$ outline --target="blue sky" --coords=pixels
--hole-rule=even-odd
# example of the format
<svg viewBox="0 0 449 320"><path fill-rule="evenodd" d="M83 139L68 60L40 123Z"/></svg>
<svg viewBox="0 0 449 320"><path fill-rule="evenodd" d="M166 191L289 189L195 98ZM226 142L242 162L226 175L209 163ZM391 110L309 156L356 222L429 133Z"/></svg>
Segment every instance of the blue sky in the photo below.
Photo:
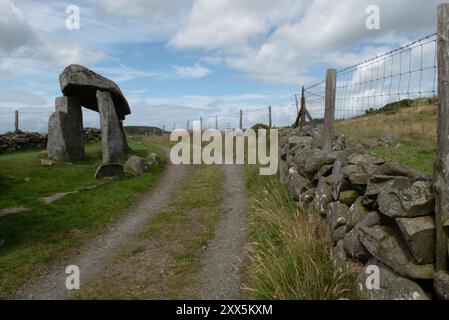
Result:
<svg viewBox="0 0 449 320"><path fill-rule="evenodd" d="M131 105L133 113L124 124L166 125L221 115L221 124L237 120L238 110L243 109L249 121L266 120L266 106L274 105L275 121L287 122L294 117L295 109L293 95L304 85L309 85L323 77L327 67L341 68L392 49L418 37L435 32L436 5L443 1L405 0L212 0L102 0L56 1L0 0L0 113L19 108L52 110L55 96L60 96L58 74L70 63L82 64L118 83ZM368 30L365 26L367 6L375 4L380 8L380 30ZM80 30L66 29L66 9L70 4L80 7Z"/></svg>

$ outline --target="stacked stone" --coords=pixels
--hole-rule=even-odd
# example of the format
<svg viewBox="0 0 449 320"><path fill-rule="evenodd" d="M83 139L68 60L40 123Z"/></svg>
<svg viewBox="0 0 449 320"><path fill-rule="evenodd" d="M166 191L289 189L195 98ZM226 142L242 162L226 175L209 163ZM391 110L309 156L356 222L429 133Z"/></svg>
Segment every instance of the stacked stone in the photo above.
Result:
<svg viewBox="0 0 449 320"><path fill-rule="evenodd" d="M432 281L435 274L435 240L434 199L431 180L415 170L367 153L363 149L346 148L343 136L335 137L332 154L325 153L321 148L321 128L307 128L301 132L297 129L286 129L281 132L279 173L281 181L286 184L301 211L322 215L328 222L334 244L333 255L334 263L341 272L358 266L357 289L362 299L428 299L433 296ZM378 288L367 285L367 280L374 269L380 273L380 284Z"/></svg>
<svg viewBox="0 0 449 320"><path fill-rule="evenodd" d="M0 153L14 152L15 151L24 150L45 149L47 146L48 137L46 133L23 132L9 132L0 136ZM101 130L93 128L84 128L84 142L87 143L92 142L96 142L101 140Z"/></svg>
<svg viewBox="0 0 449 320"><path fill-rule="evenodd" d="M10 132L0 136L0 153L7 152L17 151L21 150L40 149L45 148L47 141L47 135L45 134L29 132Z"/></svg>

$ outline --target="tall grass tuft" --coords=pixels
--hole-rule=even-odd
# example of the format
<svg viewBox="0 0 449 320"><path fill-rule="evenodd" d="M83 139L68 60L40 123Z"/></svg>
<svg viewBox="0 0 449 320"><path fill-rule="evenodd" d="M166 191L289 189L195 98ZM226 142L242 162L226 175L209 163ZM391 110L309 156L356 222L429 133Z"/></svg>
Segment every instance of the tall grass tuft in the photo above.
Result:
<svg viewBox="0 0 449 320"><path fill-rule="evenodd" d="M318 215L299 212L285 187L274 177L259 177L254 168L250 167L248 171L248 188L250 195L250 230L249 259L245 289L248 297L255 299L306 300L324 300L347 299L353 298L353 282L349 276L338 274L332 265L331 250L331 240L326 222Z"/></svg>

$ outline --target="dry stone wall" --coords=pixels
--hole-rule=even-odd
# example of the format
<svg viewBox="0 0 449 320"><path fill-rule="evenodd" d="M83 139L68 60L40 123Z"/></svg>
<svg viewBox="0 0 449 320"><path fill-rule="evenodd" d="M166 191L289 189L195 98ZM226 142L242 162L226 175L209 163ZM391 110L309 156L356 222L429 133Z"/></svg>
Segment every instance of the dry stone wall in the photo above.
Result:
<svg viewBox="0 0 449 320"><path fill-rule="evenodd" d="M47 134L43 133L23 132L10 132L0 135L0 154L5 153L23 150L44 149L47 147ZM99 141L101 140L101 130L93 128L84 128L84 143Z"/></svg>
<svg viewBox="0 0 449 320"><path fill-rule="evenodd" d="M286 129L281 132L279 173L281 181L286 185L301 211L320 215L327 220L334 244L333 253L334 265L341 271L354 270L358 273L356 284L360 299L429 299L439 295L434 291L433 280L435 273L435 244L434 199L431 180L414 169L392 162L357 148L346 148L343 135L334 138L332 153L325 153L321 148L321 128L307 127L302 132L298 129ZM379 273L379 284L372 277Z"/></svg>

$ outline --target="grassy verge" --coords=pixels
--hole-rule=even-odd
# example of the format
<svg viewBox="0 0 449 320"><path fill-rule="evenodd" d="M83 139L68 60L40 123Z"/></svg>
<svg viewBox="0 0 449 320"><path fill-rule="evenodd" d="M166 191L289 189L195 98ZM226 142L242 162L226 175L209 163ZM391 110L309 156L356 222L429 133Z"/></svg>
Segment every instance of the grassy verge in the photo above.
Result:
<svg viewBox="0 0 449 320"><path fill-rule="evenodd" d="M408 100L388 105L377 111L369 112L367 115L342 121L336 122L336 128L339 133L345 134L349 144L363 144L369 151L392 160L408 165L417 169L426 174L431 174L435 157L436 137L437 115L437 107L435 99L426 98L411 101ZM395 137L395 142L390 145L378 145L379 139L387 134L391 135Z"/></svg>
<svg viewBox="0 0 449 320"><path fill-rule="evenodd" d="M160 167L153 167L150 172L138 177L126 175L115 181L99 181L105 184L99 188L74 194L48 205L44 204L38 199L59 192L65 192L77 190L100 183L93 178L96 168L101 162L101 145L97 143L86 146L87 160L75 163L59 163L51 167L41 167L40 160L46 153L39 151L19 152L0 156L0 208L26 206L30 211L0 219L0 238L6 242L0 247L0 298L6 298L27 281L39 275L45 268L63 255L81 246L86 240L95 235L98 231L123 213L127 207L154 184L160 172ZM150 152L156 152L165 160L161 147L142 140L134 139L129 143L135 154L145 156ZM28 182L24 181L27 177L32 178Z"/></svg>
<svg viewBox="0 0 449 320"><path fill-rule="evenodd" d="M330 251L331 245L330 236L325 221L317 215L299 213L285 187L281 185L276 177L259 176L257 166L248 166L247 177L247 186L250 208L249 213L250 229L249 261L247 268L246 293L247 297L252 299L311 300L321 300L345 298L353 298L353 282L348 276L338 275L332 264Z"/></svg>
<svg viewBox="0 0 449 320"><path fill-rule="evenodd" d="M77 298L86 299L189 299L198 298L196 294L198 281L195 277L200 267L201 258L209 240L213 237L214 231L218 223L221 210L222 197L223 173L219 166L195 166L194 172L181 186L173 203L168 208L151 219L136 243L124 254L114 257L113 267L109 268L99 277L82 286L81 293Z"/></svg>

